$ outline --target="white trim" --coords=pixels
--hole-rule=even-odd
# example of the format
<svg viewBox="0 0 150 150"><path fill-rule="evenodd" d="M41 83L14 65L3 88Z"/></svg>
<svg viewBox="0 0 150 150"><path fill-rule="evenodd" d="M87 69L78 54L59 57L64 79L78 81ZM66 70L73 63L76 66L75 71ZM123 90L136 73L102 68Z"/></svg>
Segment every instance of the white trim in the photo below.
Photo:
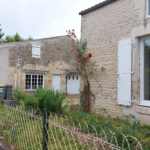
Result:
<svg viewBox="0 0 150 150"><path fill-rule="evenodd" d="M32 75L38 75L36 76L41 75L43 76L43 84L42 88L44 88L45 84L44 82L45 80L45 75L41 74L34 74L26 73L25 76L25 91L32 91L37 89L26 89L26 75L31 75L31 88L32 86ZM38 85L38 77L37 79L37 87Z"/></svg>
<svg viewBox="0 0 150 150"><path fill-rule="evenodd" d="M146 0L146 19L149 18L150 18L150 13L149 15L150 10L149 6L150 6L149 2L150 4L150 0Z"/></svg>
<svg viewBox="0 0 150 150"><path fill-rule="evenodd" d="M149 39L150 39L150 37L146 36L148 37L145 37L140 39L140 104L138 105L149 106L150 106L150 101L146 100L144 100L144 40Z"/></svg>
<svg viewBox="0 0 150 150"><path fill-rule="evenodd" d="M17 78L17 74L15 72L15 87L16 89Z"/></svg>
<svg viewBox="0 0 150 150"><path fill-rule="evenodd" d="M20 78L21 76L19 71L19 73L19 91L20 89Z"/></svg>

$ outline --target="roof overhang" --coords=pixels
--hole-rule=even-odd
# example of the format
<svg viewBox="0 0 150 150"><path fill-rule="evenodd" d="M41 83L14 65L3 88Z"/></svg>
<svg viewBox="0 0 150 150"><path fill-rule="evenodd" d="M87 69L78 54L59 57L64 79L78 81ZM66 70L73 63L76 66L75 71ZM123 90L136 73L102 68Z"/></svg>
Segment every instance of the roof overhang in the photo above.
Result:
<svg viewBox="0 0 150 150"><path fill-rule="evenodd" d="M65 69L64 74L69 75L78 75L80 73L76 70L66 70Z"/></svg>
<svg viewBox="0 0 150 150"><path fill-rule="evenodd" d="M85 10L80 12L79 15L83 15L97 9L102 7L115 1L117 0L107 0L105 1L100 3L96 5Z"/></svg>

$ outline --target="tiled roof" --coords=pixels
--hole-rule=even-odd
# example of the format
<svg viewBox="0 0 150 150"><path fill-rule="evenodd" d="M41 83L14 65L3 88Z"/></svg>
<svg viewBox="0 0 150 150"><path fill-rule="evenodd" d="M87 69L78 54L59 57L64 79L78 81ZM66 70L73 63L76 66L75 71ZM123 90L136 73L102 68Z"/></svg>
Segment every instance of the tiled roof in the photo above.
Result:
<svg viewBox="0 0 150 150"><path fill-rule="evenodd" d="M115 0L106 0L96 5L84 10L79 13L79 15L83 15L94 10L104 6L112 2L117 1Z"/></svg>

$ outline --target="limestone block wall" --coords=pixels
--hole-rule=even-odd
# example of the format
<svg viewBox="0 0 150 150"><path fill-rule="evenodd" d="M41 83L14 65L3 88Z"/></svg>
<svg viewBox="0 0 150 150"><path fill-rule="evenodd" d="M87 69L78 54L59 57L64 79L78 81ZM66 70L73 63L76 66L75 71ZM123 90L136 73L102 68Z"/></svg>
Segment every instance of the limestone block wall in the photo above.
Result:
<svg viewBox="0 0 150 150"><path fill-rule="evenodd" d="M97 79L101 86L99 88L95 80L92 79L90 82L91 86L91 90L94 94L95 91L95 100L92 104L92 108L93 112L96 108L106 108L111 116L120 116L124 114L129 115L127 114L132 114L144 122L144 119L142 120L141 113L139 116L138 113L139 109L135 107L139 104L140 98L139 92L140 88L139 73L140 75L139 64L139 42L140 36L144 36L150 34L150 19L145 17L145 0L117 0L105 6L88 13L81 16L82 25L81 30L81 34L82 40L87 39L87 51L93 54L92 58L90 59L92 63L94 62L97 69L100 73ZM132 81L131 85L132 91L132 95L131 99L134 101L131 107L121 106L117 104L117 95L118 93L117 88L118 66L118 41L121 40L126 39L131 37L133 42L132 49L132 70L134 73L132 76ZM105 71L100 71L102 65L105 69Z"/></svg>

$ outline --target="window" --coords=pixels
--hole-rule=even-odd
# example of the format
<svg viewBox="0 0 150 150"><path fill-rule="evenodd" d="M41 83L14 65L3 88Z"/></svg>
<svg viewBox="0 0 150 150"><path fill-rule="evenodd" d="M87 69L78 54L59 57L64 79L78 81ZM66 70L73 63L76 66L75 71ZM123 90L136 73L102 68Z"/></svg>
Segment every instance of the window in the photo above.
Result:
<svg viewBox="0 0 150 150"><path fill-rule="evenodd" d="M147 0L146 7L146 11L147 17L150 17L150 0Z"/></svg>
<svg viewBox="0 0 150 150"><path fill-rule="evenodd" d="M141 40L140 47L141 45L140 54L140 100L141 98L140 103L141 105L150 106L150 37L146 37L148 38L142 38Z"/></svg>
<svg viewBox="0 0 150 150"><path fill-rule="evenodd" d="M32 45L32 57L36 58L40 58L40 46L36 45Z"/></svg>
<svg viewBox="0 0 150 150"><path fill-rule="evenodd" d="M30 74L26 74L25 85L25 90L28 90L37 89L37 87L42 88L44 88L44 76L42 75Z"/></svg>

